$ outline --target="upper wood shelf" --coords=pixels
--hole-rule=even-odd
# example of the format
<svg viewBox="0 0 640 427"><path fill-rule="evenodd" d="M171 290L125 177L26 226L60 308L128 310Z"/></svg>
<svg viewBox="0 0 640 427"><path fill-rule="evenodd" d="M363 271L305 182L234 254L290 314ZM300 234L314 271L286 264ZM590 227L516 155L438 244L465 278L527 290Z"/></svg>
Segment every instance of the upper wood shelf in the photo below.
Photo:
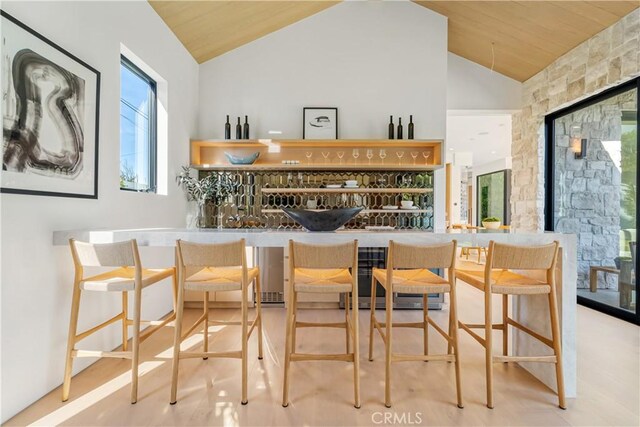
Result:
<svg viewBox="0 0 640 427"><path fill-rule="evenodd" d="M442 140L415 140L364 139L313 140L305 139L251 139L249 140L191 140L191 163L193 167L205 170L332 170L399 170L416 171L437 169L442 166ZM225 157L225 152L237 156L246 156L259 152L259 159L253 165L231 165ZM354 148L359 150L359 156L356 163L352 156ZM372 149L374 155L370 162L366 155L368 149ZM384 163L379 155L382 149L386 150L386 158ZM405 152L400 163L395 153L400 151ZM344 152L342 162L337 157L339 152ZM411 152L418 153L416 161L411 157ZM298 161L298 164L288 164L281 161ZM329 152L329 157L326 161L322 154ZM311 160L306 156L311 152ZM423 153L428 154L426 161Z"/></svg>

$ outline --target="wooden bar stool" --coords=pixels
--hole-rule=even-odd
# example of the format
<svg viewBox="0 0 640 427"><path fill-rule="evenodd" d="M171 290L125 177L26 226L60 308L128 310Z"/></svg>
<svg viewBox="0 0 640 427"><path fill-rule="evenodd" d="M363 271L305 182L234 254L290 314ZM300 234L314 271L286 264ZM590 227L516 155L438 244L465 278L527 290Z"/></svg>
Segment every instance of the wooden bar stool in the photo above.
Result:
<svg viewBox="0 0 640 427"><path fill-rule="evenodd" d="M180 359L203 357L204 361L210 357L242 359L242 405L248 404L247 393L248 341L254 329L258 329L258 359L263 359L261 300L260 280L258 267L248 268L246 258L245 239L234 242L219 244L206 244L194 243L177 240L178 282L178 290L177 311L173 353L173 365L170 404L176 404L178 372ZM241 290L241 321L225 321L209 320L209 309L208 305L210 292L236 291ZM208 348L208 325L240 325L242 330L242 345L240 351L218 352L210 352ZM204 293L203 315L183 334L182 327L184 305L184 290L199 291ZM203 335L203 352L187 352L179 350L181 342L195 330L200 324L204 324ZM248 319L248 287L255 280L256 308L256 316L250 325Z"/></svg>
<svg viewBox="0 0 640 427"><path fill-rule="evenodd" d="M440 360L455 362L457 406L463 408L457 328L453 327L457 322L457 303L455 287L456 272L455 268L457 243L454 239L451 243L423 246L415 246L400 244L390 241L386 269L373 268L372 283L371 318L369 344L369 360L373 362L373 342L374 328L379 332L385 345L385 407L391 408L391 362ZM392 323L393 292L423 294L423 321L414 323ZM392 327L406 327L423 329L424 355L396 354L392 352ZM447 333L428 316L428 293L450 293L450 315ZM440 355L428 355L428 327L429 323L448 343L448 353ZM375 318L376 280L384 287L386 299L385 304L386 322L380 323ZM448 268L448 279L443 278L429 271L433 268Z"/></svg>
<svg viewBox="0 0 640 427"><path fill-rule="evenodd" d="M357 284L358 250L357 240L344 244L319 246L299 243L289 240L289 279L286 332L284 378L282 407L287 407L289 403L289 387L290 365L292 361L324 360L329 361L345 361L354 363L354 383L355 407L360 409L359 347L358 288ZM345 322L331 323L314 323L297 321L297 296L299 292L322 293L345 293ZM346 354L314 354L296 353L295 348L295 339L296 329L303 327L320 327L345 328L347 337ZM352 309L349 316L349 293L351 293ZM350 339L354 350L350 352Z"/></svg>
<svg viewBox="0 0 640 427"><path fill-rule="evenodd" d="M459 322L459 326L485 347L486 367L487 406L493 409L493 363L519 361L554 363L556 368L559 408L566 409L562 366L561 341L558 316L555 275L559 244L558 242L539 246L518 246L495 243L491 240L484 271L457 270L457 278L484 292L485 314L485 324L473 325ZM552 339L549 339L508 317L508 295L539 295L547 293L549 307ZM534 337L554 350L553 355L541 356L508 356L508 328L509 324ZM492 324L492 294L503 294L503 314L502 323ZM503 330L503 356L494 356L492 347L492 329ZM523 270L545 270L547 280L541 281L513 272L508 269ZM483 338L471 330L475 328L484 329L486 334Z"/></svg>
<svg viewBox="0 0 640 427"><path fill-rule="evenodd" d="M159 269L143 269L141 264L136 240L105 244L91 244L70 239L69 242L75 269L65 371L62 392L62 400L67 401L69 397L73 359L79 357L111 357L132 359L131 403L137 403L139 346L145 339L175 318L176 277L175 268ZM103 323L81 333L77 333L77 328L81 295L83 291L122 292L122 311ZM174 311L162 320L156 321L144 321L140 319L142 289L169 277L173 278L173 293ZM75 349L76 343L105 327L118 321L122 321L122 351L94 351ZM88 277L84 277L84 267L119 267L116 269ZM134 292L134 308L133 319L128 319L128 295L130 291ZM133 326L132 341L132 350L128 349L128 326ZM140 329L141 323L152 326L141 334Z"/></svg>

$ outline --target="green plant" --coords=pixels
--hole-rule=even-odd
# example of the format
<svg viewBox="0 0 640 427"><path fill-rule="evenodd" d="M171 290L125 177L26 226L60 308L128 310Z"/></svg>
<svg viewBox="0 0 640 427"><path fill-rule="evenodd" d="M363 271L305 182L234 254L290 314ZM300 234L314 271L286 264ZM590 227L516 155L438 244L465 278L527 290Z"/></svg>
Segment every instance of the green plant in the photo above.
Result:
<svg viewBox="0 0 640 427"><path fill-rule="evenodd" d="M133 170L133 168L125 161L121 168L120 175L120 188L126 188L126 183L137 183L138 179L137 174Z"/></svg>
<svg viewBox="0 0 640 427"><path fill-rule="evenodd" d="M501 220L499 218L495 217L487 217L483 219L482 222L501 222Z"/></svg>
<svg viewBox="0 0 640 427"><path fill-rule="evenodd" d="M196 201L202 204L211 201L218 204L225 200L231 193L232 195L238 186L227 174L221 173L210 173L202 178L196 178L191 175L191 168L183 166L182 172L178 174L176 178L178 185L185 190L188 200Z"/></svg>

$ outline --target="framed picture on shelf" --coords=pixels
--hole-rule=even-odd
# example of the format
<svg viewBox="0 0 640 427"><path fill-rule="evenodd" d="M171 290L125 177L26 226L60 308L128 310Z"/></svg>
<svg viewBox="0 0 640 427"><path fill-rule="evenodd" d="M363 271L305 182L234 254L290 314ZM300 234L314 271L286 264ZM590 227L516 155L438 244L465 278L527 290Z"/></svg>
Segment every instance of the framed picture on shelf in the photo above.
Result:
<svg viewBox="0 0 640 427"><path fill-rule="evenodd" d="M303 139L338 139L338 109L333 107L303 107Z"/></svg>
<svg viewBox="0 0 640 427"><path fill-rule="evenodd" d="M97 199L98 177L98 137L100 73L84 62L5 12L0 10L3 47L2 75L3 115L3 159L0 192L9 193Z"/></svg>

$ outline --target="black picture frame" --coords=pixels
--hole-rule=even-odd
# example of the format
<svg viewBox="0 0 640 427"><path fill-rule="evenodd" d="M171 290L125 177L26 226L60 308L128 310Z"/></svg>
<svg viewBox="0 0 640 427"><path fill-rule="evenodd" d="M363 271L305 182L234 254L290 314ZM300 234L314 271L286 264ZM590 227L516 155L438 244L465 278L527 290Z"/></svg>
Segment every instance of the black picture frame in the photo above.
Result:
<svg viewBox="0 0 640 427"><path fill-rule="evenodd" d="M308 139L338 139L338 128L339 124L338 119L338 107L303 107L303 139L306 139L310 136L312 136ZM331 111L335 116L334 124L335 122L334 130L336 131L329 137L317 137L317 135L310 135L309 132L308 127L307 112L316 111L321 112L324 111Z"/></svg>
<svg viewBox="0 0 640 427"><path fill-rule="evenodd" d="M88 192L77 192L42 190L30 188L22 188L6 187L4 178L0 189L0 193L11 194L18 194L42 196L65 197L89 199L98 199L99 144L100 93L101 75L99 71L57 44L42 35L5 11L0 9L0 16L24 31L26 36L31 36L54 49L87 70L87 74L95 73L95 99L90 105L95 105L95 114L93 126L95 132L91 132L94 138L93 145L94 156L92 164L90 158L85 162L93 167L92 176L93 184ZM83 153L86 152L86 139L83 139ZM3 164L2 173L5 174L4 151L3 154ZM87 87L84 92L90 92ZM89 120L89 115L84 120ZM3 38L5 37L3 27Z"/></svg>

